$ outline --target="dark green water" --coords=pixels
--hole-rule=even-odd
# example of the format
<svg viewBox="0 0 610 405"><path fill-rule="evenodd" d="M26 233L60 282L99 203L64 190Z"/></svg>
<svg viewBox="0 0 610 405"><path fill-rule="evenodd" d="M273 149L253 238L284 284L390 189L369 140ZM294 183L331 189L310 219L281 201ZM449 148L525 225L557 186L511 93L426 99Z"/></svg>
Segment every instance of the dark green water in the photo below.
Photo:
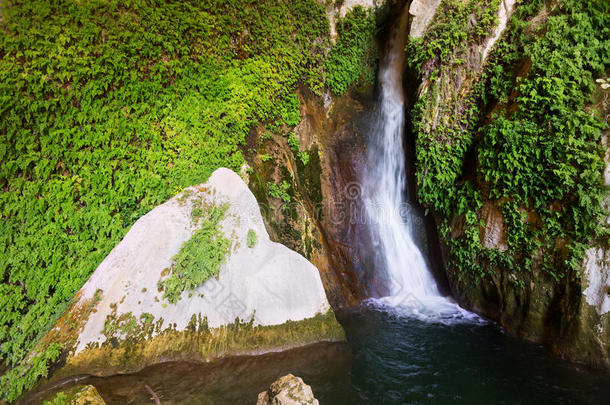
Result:
<svg viewBox="0 0 610 405"><path fill-rule="evenodd" d="M608 403L610 392L610 376L583 370L553 357L541 347L507 336L502 329L491 323L471 322L460 322L449 325L424 322L369 308L364 308L347 317L344 322L349 337L352 354L351 383L361 403L390 404L504 403L509 404L563 404L580 403L599 404Z"/></svg>
<svg viewBox="0 0 610 405"><path fill-rule="evenodd" d="M109 405L118 404L152 404L144 385L149 385L159 396L164 404L255 404L258 393L266 389L275 378L290 372L300 376L310 385L322 405L379 404L447 404L456 403L479 404L606 404L610 397L610 376L583 369L553 357L542 347L507 336L502 329L491 323L458 321L451 324L429 323L369 306L340 315L349 340L349 345L324 343L282 353L275 353L262 356L227 359L210 364L188 363L168 363L150 367L137 374L98 378L88 378L79 382L95 385Z"/></svg>

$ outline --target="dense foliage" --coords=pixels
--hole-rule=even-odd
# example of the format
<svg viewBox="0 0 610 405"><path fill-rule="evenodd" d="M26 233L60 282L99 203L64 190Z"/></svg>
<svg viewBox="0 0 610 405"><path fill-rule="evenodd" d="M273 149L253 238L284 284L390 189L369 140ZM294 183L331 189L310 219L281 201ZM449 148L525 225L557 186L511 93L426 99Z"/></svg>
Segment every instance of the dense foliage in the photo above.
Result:
<svg viewBox="0 0 610 405"><path fill-rule="evenodd" d="M595 241L608 241L608 229L602 225L602 199L607 193L602 183L603 151L599 143L604 124L599 114L584 112L595 87L594 77L607 73L610 61L610 4L602 0L577 1L563 0L551 2L536 1L518 7L510 22L507 34L499 41L482 77L470 95L451 117L431 131L425 124L425 99L419 104L416 116L419 197L428 206L446 218L462 217L463 231L460 237L451 236L448 221L441 229L451 247L453 264L465 274L484 276L485 269L501 266L511 269L529 271L535 262L557 280L580 268L585 249ZM500 209L505 223L507 252L484 248L480 240L481 208L484 202L491 203ZM546 18L532 18L544 4ZM524 277L517 276L512 280L518 285L524 286Z"/></svg>
<svg viewBox="0 0 610 405"><path fill-rule="evenodd" d="M187 185L203 182L217 166L239 169L243 161L239 148L250 128L261 122L271 128L299 123L299 104L294 92L299 81L318 91L323 85L324 52L328 46L328 23L323 5L313 0L274 1L240 0L167 1L161 0L94 0L84 1L16 0L3 3L0 39L0 189L0 362L17 371L2 376L0 391L5 399L13 400L41 374L37 362L24 360L35 344L67 307L72 297L137 218Z"/></svg>
<svg viewBox="0 0 610 405"><path fill-rule="evenodd" d="M169 276L159 281L159 289L163 291L163 297L173 304L177 302L184 291L192 291L201 285L208 279L219 274L221 266L225 261L231 246L231 241L223 235L222 231L219 227L219 223L224 217L229 204L220 207L209 206L202 209L198 208L193 210L193 215L199 226L190 239L185 242L178 253L173 257Z"/></svg>
<svg viewBox="0 0 610 405"><path fill-rule="evenodd" d="M374 74L377 61L377 55L374 44L376 29L376 23L375 12L357 6L337 21L337 31L338 37L337 41L330 51L327 63L327 83L332 92L336 94L342 94L351 86L360 80L364 83L371 83L374 79Z"/></svg>
<svg viewBox="0 0 610 405"><path fill-rule="evenodd" d="M409 63L411 67L419 71L426 61L429 69L431 65L444 65L462 63L463 59L455 57L463 52L468 43L474 43L486 36L497 23L498 7L502 1L496 0L443 0L440 4L432 24L426 31L423 38L411 39L408 44Z"/></svg>
<svg viewBox="0 0 610 405"><path fill-rule="evenodd" d="M468 188L461 190L455 184L461 175L462 163L472 140L473 134L469 129L469 122L477 112L469 109L473 102L455 94L457 89L449 94L445 94L451 86L459 86L455 77L468 75L471 68L466 60L469 56L469 46L482 46L483 35L496 26L498 20L488 15L496 13L501 0L471 0L464 2L457 0L443 0L440 4L435 19L422 38L409 41L407 45L408 60L410 67L421 74L429 83L430 90L426 97L420 100L413 109L414 132L417 140L417 178L419 199L426 205L450 218L450 206L464 192L470 192ZM437 105L439 99L443 100Z"/></svg>
<svg viewBox="0 0 610 405"><path fill-rule="evenodd" d="M277 199L281 199L282 201L288 203L292 199L287 191L291 186L287 181L283 180L281 183L277 184L278 183L269 182L268 185L270 196Z"/></svg>

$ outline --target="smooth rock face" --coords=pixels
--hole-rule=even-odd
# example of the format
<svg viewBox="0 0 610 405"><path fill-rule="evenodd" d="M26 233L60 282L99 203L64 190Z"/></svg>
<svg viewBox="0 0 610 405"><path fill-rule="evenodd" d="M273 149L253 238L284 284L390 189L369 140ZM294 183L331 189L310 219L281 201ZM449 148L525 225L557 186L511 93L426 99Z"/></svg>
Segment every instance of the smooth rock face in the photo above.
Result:
<svg viewBox="0 0 610 405"><path fill-rule="evenodd" d="M506 236L504 226L504 222L502 214L494 204L486 202L481 209L481 217L485 222L485 227L483 228L482 243L484 247L497 249L501 251L505 251L509 248L506 243Z"/></svg>
<svg viewBox="0 0 610 405"><path fill-rule="evenodd" d="M587 303L595 308L600 315L607 314L610 310L610 251L607 247L597 246L586 251L584 262L584 277L586 281L586 288L582 291ZM606 132L602 137L602 146L606 151L604 159L606 165L604 171L604 183L606 187L610 187L610 132ZM603 203L605 210L610 213L610 195L607 195ZM610 215L605 220L606 225L610 225ZM606 118L610 117L610 111L606 111Z"/></svg>
<svg viewBox="0 0 610 405"><path fill-rule="evenodd" d="M103 332L108 318L119 318L124 315L138 319L145 313L154 316L154 323L162 319L164 327L171 325L178 331L185 330L194 315L206 319L210 329L233 323L237 319L259 325L279 325L291 320L296 322L330 310L317 268L299 254L278 243L272 242L267 234L256 199L239 176L230 170L221 168L215 171L205 184L188 188L184 192L151 211L136 222L124 238L103 261L81 291L80 302L89 302L100 289L102 297L79 334L75 354L81 352L90 343L101 344L107 339ZM229 208L220 224L223 234L233 242L231 252L217 279L213 277L192 292L185 291L176 304L169 303L158 289L158 283L172 263L172 258L198 227L191 215L193 206L203 204L223 205L228 202ZM247 244L247 235L250 228L257 234L257 244L251 249Z"/></svg>
<svg viewBox="0 0 610 405"><path fill-rule="evenodd" d="M600 315L610 312L610 252L604 249L598 247L587 250L584 262L584 276L587 281L587 286L583 293L587 303L595 308Z"/></svg>
<svg viewBox="0 0 610 405"><path fill-rule="evenodd" d="M257 402L257 405L319 405L319 401L314 396L310 386L304 383L302 379L291 374L281 377L273 383L271 385L269 390L259 394Z"/></svg>
<svg viewBox="0 0 610 405"><path fill-rule="evenodd" d="M410 5L409 9L409 13L412 17L411 19L409 36L413 38L418 38L423 36L425 30L432 20L439 5L442 0L413 0Z"/></svg>
<svg viewBox="0 0 610 405"><path fill-rule="evenodd" d="M498 24L494 30L493 35L487 42L484 49L482 54L483 60L486 58L490 51L506 28L508 21L514 10L516 0L503 0L500 4L498 12Z"/></svg>

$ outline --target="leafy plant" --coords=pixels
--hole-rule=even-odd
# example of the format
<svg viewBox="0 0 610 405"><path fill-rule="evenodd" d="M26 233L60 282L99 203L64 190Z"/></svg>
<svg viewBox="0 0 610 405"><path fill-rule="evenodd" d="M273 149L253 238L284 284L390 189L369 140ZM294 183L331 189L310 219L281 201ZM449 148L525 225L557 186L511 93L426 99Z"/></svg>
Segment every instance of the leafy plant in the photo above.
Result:
<svg viewBox="0 0 610 405"><path fill-rule="evenodd" d="M442 0L431 25L426 31L423 38L409 39L407 46L408 62L415 71L421 71L424 62L435 66L448 65L450 62L460 64L465 60L457 57L469 43L480 42L497 24L497 13L501 0Z"/></svg>
<svg viewBox="0 0 610 405"><path fill-rule="evenodd" d="M288 136L288 140L287 141L290 148L293 153L298 153L300 149L300 144L299 139L295 136L294 132L290 132Z"/></svg>
<svg viewBox="0 0 610 405"><path fill-rule="evenodd" d="M23 391L34 385L39 378L47 376L50 365L59 358L61 351L61 346L57 343L51 343L43 352L34 354L10 370L0 378L0 385L3 395L10 400L16 399Z"/></svg>
<svg viewBox="0 0 610 405"><path fill-rule="evenodd" d="M54 398L53 400L44 402L43 405L69 405L68 398L68 396L64 393L63 392L59 392Z"/></svg>
<svg viewBox="0 0 610 405"><path fill-rule="evenodd" d="M179 300L182 292L194 290L201 285L208 279L219 274L221 267L230 251L231 241L225 237L219 227L219 223L223 218L228 208L228 204L221 207L210 206L201 217L201 226L181 248L178 254L172 258L173 263L170 268L170 274L166 279L160 280L159 286L164 292L163 297L173 304Z"/></svg>
<svg viewBox="0 0 610 405"><path fill-rule="evenodd" d="M290 185L285 179L279 184L277 184L272 182L268 182L267 184L269 191L269 193L272 198L281 199L285 203L289 203L291 200L290 194L289 196L288 191L290 189Z"/></svg>
<svg viewBox="0 0 610 405"><path fill-rule="evenodd" d="M434 85L428 99L420 100L414 110L414 130L417 136L417 175L419 200L445 220L464 216L464 231L458 236L452 235L446 222L443 235L451 250L452 265L462 273L482 277L487 269L501 266L515 271L531 269L536 255L543 254L541 266L555 281L579 270L586 247L598 240L607 240L609 231L602 223L602 200L606 192L602 184L603 152L599 142L604 123L597 114L583 111L594 89L594 77L606 73L610 57L609 39L610 6L606 2L561 0L541 26L532 18L545 2L535 1L518 7L509 24L508 32L497 44L480 81L474 85L471 93L460 102L446 101L455 110L433 128L425 109L438 98L438 87ZM442 77L441 71L454 63L453 59L484 31L469 31L465 35L447 32L463 26L464 21L452 17L470 15L457 2L445 0L430 33L411 50L417 53L410 56L412 66L425 71L429 78ZM479 216L483 200L501 208L506 228L508 252L485 248L475 239L482 225L473 219ZM514 284L524 286L523 279L515 278Z"/></svg>
<svg viewBox="0 0 610 405"><path fill-rule="evenodd" d="M356 6L342 18L337 21L337 31L338 37L337 41L331 49L326 66L327 72L326 82L332 92L336 94L342 94L361 78L366 82L372 83L374 79L374 71L377 63L374 48L374 39L376 32L375 13L366 10L360 6Z"/></svg>
<svg viewBox="0 0 610 405"><path fill-rule="evenodd" d="M256 233L253 229L249 229L247 235L247 245L249 248L253 248L256 246L258 239L258 237Z"/></svg>

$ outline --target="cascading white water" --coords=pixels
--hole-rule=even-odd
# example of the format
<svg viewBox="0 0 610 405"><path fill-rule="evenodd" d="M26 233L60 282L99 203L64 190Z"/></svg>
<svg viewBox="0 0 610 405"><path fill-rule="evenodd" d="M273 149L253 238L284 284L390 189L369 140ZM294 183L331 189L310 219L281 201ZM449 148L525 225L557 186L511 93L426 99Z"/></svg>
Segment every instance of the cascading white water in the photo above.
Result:
<svg viewBox="0 0 610 405"><path fill-rule="evenodd" d="M405 158L403 144L405 110L402 77L405 53L404 48L408 14L404 12L399 23L391 36L391 45L380 69L379 77L381 89L380 109L377 126L379 132L374 135L369 153L370 168L364 189L365 205L380 244L391 282L390 293L395 296L404 293L410 293L418 296L439 295L438 289L421 252L414 242L412 235L412 217L410 207L405 199L406 189Z"/></svg>
<svg viewBox="0 0 610 405"><path fill-rule="evenodd" d="M424 257L413 237L413 224L416 217L406 199L406 188L407 182L403 141L405 122L405 110L402 80L405 60L405 45L407 32L408 12L404 10L399 22L394 28L390 39L391 43L380 67L379 80L381 91L380 109L375 131L369 144L369 166L363 184L363 198L373 239L377 244L390 283L389 290L390 295L382 299L383 303L409 310L409 312L434 318L445 315L451 317L464 312L449 299L441 295Z"/></svg>

